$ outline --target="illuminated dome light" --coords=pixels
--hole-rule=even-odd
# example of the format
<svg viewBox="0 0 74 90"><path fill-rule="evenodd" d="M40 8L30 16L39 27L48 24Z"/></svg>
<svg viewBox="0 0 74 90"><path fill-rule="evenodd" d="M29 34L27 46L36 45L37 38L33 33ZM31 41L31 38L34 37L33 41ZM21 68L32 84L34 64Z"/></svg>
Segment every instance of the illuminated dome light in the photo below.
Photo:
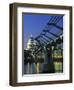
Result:
<svg viewBox="0 0 74 90"><path fill-rule="evenodd" d="M32 35L32 33L29 39L28 38L27 49L29 50L34 49L35 46L38 45L37 41L35 40L34 39Z"/></svg>
<svg viewBox="0 0 74 90"><path fill-rule="evenodd" d="M33 42L34 40L32 34L28 40L27 47L28 50L32 48L33 46Z"/></svg>

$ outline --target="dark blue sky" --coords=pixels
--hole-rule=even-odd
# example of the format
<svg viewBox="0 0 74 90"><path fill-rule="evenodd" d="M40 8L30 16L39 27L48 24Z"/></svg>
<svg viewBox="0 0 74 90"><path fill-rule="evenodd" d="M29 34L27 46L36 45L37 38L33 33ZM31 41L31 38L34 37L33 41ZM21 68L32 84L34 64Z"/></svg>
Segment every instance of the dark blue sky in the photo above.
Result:
<svg viewBox="0 0 74 90"><path fill-rule="evenodd" d="M38 35L39 35L39 34L43 29L48 21L49 21L50 17L51 16L46 15L32 14L23 14L24 20L24 41L25 45L24 43L24 48L26 48L26 44L31 34L35 37Z"/></svg>
<svg viewBox="0 0 74 90"><path fill-rule="evenodd" d="M23 14L23 17L24 21L23 19L24 23L24 48L26 48L26 46L27 42L31 35L34 37L38 36L45 27L49 20L50 20L51 16L52 15L45 15L41 14L43 15L39 14ZM62 24L61 23L61 25L62 25Z"/></svg>

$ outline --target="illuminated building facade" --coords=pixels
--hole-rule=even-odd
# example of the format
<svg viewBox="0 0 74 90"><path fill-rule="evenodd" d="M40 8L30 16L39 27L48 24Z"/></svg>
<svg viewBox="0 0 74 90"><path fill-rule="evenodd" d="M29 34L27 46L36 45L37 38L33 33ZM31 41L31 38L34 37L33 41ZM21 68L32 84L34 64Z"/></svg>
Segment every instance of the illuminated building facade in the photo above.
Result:
<svg viewBox="0 0 74 90"><path fill-rule="evenodd" d="M46 28L42 30L42 31L37 37L33 37L32 34L28 40L27 45L26 51L25 49L24 51L24 74L32 74L47 73L62 73L63 71L63 24L61 27L60 24L57 24L63 22L63 16L52 16L52 17L51 21L47 23L47 26L49 29L46 29ZM51 27L52 25L52 28L54 27L54 29L51 29L50 30ZM53 22L54 20L54 24Z"/></svg>

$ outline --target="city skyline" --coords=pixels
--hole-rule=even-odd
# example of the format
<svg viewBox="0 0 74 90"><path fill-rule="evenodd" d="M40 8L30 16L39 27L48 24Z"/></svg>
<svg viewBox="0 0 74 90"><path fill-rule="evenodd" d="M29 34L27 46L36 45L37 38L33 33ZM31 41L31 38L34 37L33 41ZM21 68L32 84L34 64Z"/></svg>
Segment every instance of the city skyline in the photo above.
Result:
<svg viewBox="0 0 74 90"><path fill-rule="evenodd" d="M50 17L50 16L42 14L43 15L39 14L23 14L24 22L24 49L28 48L27 47L27 44L28 40L32 34L33 37L36 37L38 34L39 36L39 34L45 26L48 21L49 21Z"/></svg>
<svg viewBox="0 0 74 90"><path fill-rule="evenodd" d="M38 36L42 31L45 27L48 22L49 20L50 22L50 19L54 16L58 16L56 15L52 15L38 14L28 13L30 14L25 13L27 14L23 14L23 17L24 21L23 19L24 23L23 21L24 25L23 24L24 32L24 49L28 48L27 47L28 40L31 36L31 34L34 38ZM63 19L61 19L62 21L57 24L60 25L62 28L63 24ZM57 32L55 27L52 31L55 33ZM55 30L54 31L54 29L55 29Z"/></svg>
<svg viewBox="0 0 74 90"><path fill-rule="evenodd" d="M62 73L63 71L63 15L52 15L36 14L31 13L29 14L23 14L24 32L24 74L28 74L45 73Z"/></svg>

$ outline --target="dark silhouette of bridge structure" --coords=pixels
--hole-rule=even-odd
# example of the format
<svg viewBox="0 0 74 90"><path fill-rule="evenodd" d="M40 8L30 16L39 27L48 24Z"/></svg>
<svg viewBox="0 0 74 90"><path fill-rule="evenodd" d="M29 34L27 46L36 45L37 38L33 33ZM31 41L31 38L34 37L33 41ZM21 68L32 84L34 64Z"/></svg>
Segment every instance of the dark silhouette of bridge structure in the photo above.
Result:
<svg viewBox="0 0 74 90"><path fill-rule="evenodd" d="M52 55L55 49L56 51L57 47L57 46L62 44L63 46L63 15L53 15L50 19L46 24L46 25L40 34L36 37L34 37L34 39L37 43L37 44L31 52L31 54L32 60L28 60L27 62L31 61L29 62L31 63L35 62L37 65L38 62L41 63L43 62L43 68L41 72L42 73L54 73L55 72L54 67L53 60L54 60L56 59L52 57ZM40 53L40 56L42 53L42 58L44 55L44 59L40 60L42 59L37 59L37 55L38 57ZM64 47L60 46L60 49L63 50L63 48ZM60 59L62 62L63 63L63 58ZM62 72L63 70L63 65L62 66Z"/></svg>
<svg viewBox="0 0 74 90"><path fill-rule="evenodd" d="M54 16L52 17L51 18L48 23L47 23L45 27L42 31L35 39L39 44L40 45L36 47L38 47L34 52L34 53L38 53L38 49L39 50L43 49L44 44L45 46L49 44L50 46L52 42L57 43L54 41L57 37L57 40L61 37L59 36L63 34L63 26L59 26L58 24L63 17L61 16ZM55 32L57 33L52 32L52 30L55 26L56 30ZM47 36L47 34L48 34L48 35ZM63 39L63 36L62 37Z"/></svg>

